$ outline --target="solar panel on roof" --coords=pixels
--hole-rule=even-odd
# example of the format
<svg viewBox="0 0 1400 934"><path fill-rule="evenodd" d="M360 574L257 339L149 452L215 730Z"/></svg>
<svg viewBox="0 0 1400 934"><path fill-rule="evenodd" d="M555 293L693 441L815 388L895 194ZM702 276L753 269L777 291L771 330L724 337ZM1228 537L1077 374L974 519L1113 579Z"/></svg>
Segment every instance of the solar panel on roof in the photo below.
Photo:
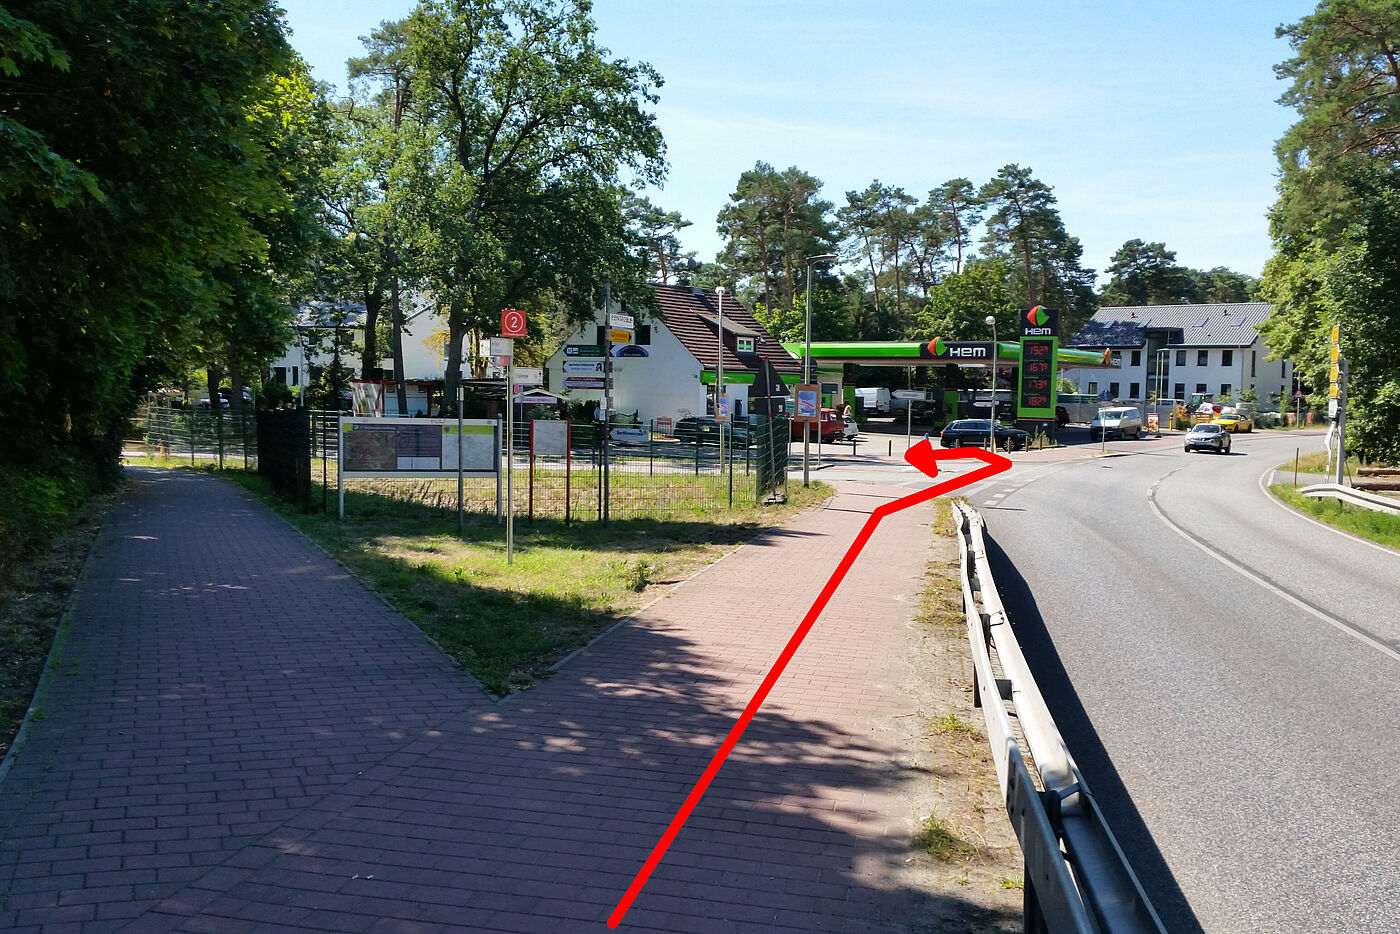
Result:
<svg viewBox="0 0 1400 934"><path fill-rule="evenodd" d="M1194 327L1202 327L1206 325L1208 319L1203 318L1195 322Z"/></svg>

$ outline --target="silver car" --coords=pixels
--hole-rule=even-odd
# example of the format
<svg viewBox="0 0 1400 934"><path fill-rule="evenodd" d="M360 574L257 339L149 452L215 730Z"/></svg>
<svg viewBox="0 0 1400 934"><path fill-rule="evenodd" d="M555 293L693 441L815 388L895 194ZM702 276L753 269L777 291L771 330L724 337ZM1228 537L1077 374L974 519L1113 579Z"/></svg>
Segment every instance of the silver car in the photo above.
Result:
<svg viewBox="0 0 1400 934"><path fill-rule="evenodd" d="M1103 436L1121 438L1140 438L1143 423L1140 411L1135 407L1102 408L1091 422L1089 427L1091 439Z"/></svg>
<svg viewBox="0 0 1400 934"><path fill-rule="evenodd" d="M1222 425L1207 423L1202 423L1192 427L1185 436L1184 443L1184 450L1188 453L1197 450L1209 450L1218 453L1229 454L1231 446L1231 435Z"/></svg>

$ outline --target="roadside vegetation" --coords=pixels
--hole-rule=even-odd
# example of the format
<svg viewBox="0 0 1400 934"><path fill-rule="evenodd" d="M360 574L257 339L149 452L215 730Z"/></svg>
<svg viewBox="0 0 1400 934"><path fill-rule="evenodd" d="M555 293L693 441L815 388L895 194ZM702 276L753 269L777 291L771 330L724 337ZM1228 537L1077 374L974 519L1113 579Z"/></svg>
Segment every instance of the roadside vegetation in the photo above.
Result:
<svg viewBox="0 0 1400 934"><path fill-rule="evenodd" d="M1385 513L1347 504L1331 498L1311 498L1300 496L1291 484L1274 484L1270 489L1278 498L1294 508L1319 520L1368 540L1393 548L1400 549L1400 516Z"/></svg>

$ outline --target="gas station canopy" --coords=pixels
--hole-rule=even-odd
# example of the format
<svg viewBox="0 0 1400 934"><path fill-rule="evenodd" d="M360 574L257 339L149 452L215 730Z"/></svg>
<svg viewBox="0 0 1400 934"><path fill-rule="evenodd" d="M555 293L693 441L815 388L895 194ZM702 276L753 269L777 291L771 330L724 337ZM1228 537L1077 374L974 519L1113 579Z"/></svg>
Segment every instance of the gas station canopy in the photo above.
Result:
<svg viewBox="0 0 1400 934"><path fill-rule="evenodd" d="M820 365L832 365L850 363L871 366L922 366L951 364L963 366L990 366L990 342L956 343L935 339L927 342L869 341L812 341L811 346L812 359ZM1091 351L1060 348L1057 355L1059 368L1110 368L1108 351ZM996 365L1020 365L1020 342L997 342ZM790 342L781 346L798 359L804 358L804 343ZM974 350L983 349L981 353L957 353L962 349Z"/></svg>

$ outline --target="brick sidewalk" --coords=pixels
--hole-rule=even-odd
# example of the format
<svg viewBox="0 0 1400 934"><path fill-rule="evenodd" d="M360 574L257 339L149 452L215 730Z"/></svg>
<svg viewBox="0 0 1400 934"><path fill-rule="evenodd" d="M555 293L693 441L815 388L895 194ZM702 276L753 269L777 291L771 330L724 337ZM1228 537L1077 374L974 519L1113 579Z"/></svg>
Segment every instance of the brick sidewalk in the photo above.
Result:
<svg viewBox="0 0 1400 934"><path fill-rule="evenodd" d="M737 550L573 659L541 687L497 705L413 628L281 521L218 480L181 472L140 471L136 500L111 516L87 569L60 664L53 671L43 712L0 792L0 929L20 931L597 931L869 512L886 498L878 487L850 485L832 502ZM961 902L934 896L907 862L923 775L907 752L921 732L913 666L918 636L910 621L928 548L927 507L885 521L629 913L623 931L917 931L959 914Z"/></svg>

